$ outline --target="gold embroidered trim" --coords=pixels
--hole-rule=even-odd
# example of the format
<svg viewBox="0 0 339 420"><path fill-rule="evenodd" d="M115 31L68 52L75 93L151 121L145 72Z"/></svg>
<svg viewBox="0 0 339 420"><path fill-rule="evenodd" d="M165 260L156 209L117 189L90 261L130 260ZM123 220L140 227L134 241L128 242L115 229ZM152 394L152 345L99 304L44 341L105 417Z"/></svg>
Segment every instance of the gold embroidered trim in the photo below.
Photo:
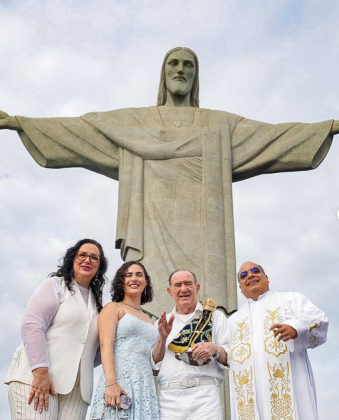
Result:
<svg viewBox="0 0 339 420"><path fill-rule="evenodd" d="M237 327L234 332L232 337L232 341L231 360L238 363L242 364L245 360L250 359L251 355L251 345L249 341L250 337L250 332L249 325L247 321L249 317L246 317L244 321L237 323Z"/></svg>
<svg viewBox="0 0 339 420"><path fill-rule="evenodd" d="M318 337L319 327L320 327L322 322L320 320L316 320L313 325L309 325L309 329L311 334L310 339L310 348L314 348L320 345L321 344L319 339Z"/></svg>
<svg viewBox="0 0 339 420"><path fill-rule="evenodd" d="M310 333L314 328L320 327L319 326L317 322L313 322L315 323L311 326L309 326Z"/></svg>
<svg viewBox="0 0 339 420"><path fill-rule="evenodd" d="M255 406L254 395L253 372L252 367L248 370L244 369L243 371L239 371L237 375L235 371L233 371L234 389L235 390L237 403L236 408L239 416L239 420L255 420Z"/></svg>
<svg viewBox="0 0 339 420"><path fill-rule="evenodd" d="M264 333L267 337L264 340L264 344L265 352L268 354L275 355L273 356L278 357L283 354L286 354L288 350L287 345L282 341L278 341L278 338L274 336L274 332L269 329L274 325L278 323L283 323L283 316L279 313L280 307L279 307L272 311L268 309L266 311L268 315L264 319Z"/></svg>
<svg viewBox="0 0 339 420"><path fill-rule="evenodd" d="M288 361L285 365L282 363L276 364L278 363L271 364L267 361L267 365L269 376L270 388L271 420L294 420L293 405L291 394L292 393L291 382L290 366Z"/></svg>

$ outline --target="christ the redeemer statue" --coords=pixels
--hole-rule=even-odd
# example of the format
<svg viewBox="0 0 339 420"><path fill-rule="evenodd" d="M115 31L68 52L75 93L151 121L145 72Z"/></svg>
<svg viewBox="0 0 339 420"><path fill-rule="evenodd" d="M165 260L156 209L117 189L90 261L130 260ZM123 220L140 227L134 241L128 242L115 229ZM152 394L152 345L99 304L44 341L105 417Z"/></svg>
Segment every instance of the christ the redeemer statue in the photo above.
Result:
<svg viewBox="0 0 339 420"><path fill-rule="evenodd" d="M177 269L186 269L195 273L201 281L202 289L200 296L217 298L219 305L231 312L237 305L234 233L232 196L232 182L268 173L309 170L317 167L327 154L334 134L339 133L339 121L331 120L313 124L295 123L269 124L248 119L226 112L199 108L198 58L192 50L180 47L168 51L163 62L157 106L142 108L130 108L104 112L93 112L76 118L41 118L11 117L1 111L0 128L17 130L25 146L37 163L48 168L83 167L119 181L119 194L116 245L125 261L138 259L144 263L153 280L155 291L155 303L148 309L155 314L172 306L165 293L169 273Z"/></svg>

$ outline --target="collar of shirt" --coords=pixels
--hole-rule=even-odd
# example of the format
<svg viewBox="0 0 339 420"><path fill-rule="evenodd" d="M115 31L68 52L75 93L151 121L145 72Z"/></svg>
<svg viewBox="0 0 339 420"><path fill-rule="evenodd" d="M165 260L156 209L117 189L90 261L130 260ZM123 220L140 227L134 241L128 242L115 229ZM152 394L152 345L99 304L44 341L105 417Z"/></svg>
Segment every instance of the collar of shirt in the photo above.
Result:
<svg viewBox="0 0 339 420"><path fill-rule="evenodd" d="M203 310L202 305L198 300L194 311L190 315L199 315L201 314ZM176 306L175 306L172 311L170 315L176 315L174 316L180 315L177 310ZM188 315L190 314L186 314Z"/></svg>
<svg viewBox="0 0 339 420"><path fill-rule="evenodd" d="M250 304L257 302L261 300L265 297L268 292L267 290L266 292L261 295L260 294L257 300L252 300L254 299L250 298L247 299Z"/></svg>

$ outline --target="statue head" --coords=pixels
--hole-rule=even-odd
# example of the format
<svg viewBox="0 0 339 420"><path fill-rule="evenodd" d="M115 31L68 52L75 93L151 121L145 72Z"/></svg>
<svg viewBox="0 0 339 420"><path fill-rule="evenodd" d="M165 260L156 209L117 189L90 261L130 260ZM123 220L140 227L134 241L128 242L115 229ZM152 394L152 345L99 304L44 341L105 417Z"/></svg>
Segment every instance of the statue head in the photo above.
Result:
<svg viewBox="0 0 339 420"><path fill-rule="evenodd" d="M161 106L165 105L167 97L166 76L166 70L165 72L166 64L168 59L171 54L177 51L183 50L189 53L192 57L194 61L195 67L195 76L190 93L190 106L199 108L199 65L197 56L194 51L186 47L177 47L168 51L163 61L161 72L161 77L158 94L157 106Z"/></svg>

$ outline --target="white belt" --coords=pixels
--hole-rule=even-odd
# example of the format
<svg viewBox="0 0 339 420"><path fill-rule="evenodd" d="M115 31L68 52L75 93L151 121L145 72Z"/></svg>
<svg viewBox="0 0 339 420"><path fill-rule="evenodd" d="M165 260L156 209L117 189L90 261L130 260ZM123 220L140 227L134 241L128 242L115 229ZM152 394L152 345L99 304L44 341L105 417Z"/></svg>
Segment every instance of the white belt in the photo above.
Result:
<svg viewBox="0 0 339 420"><path fill-rule="evenodd" d="M220 386L220 380L219 382L216 378L210 377L202 377L198 378L186 378L178 382L173 382L163 383L159 385L160 390L179 389L183 389L205 385L211 385Z"/></svg>

